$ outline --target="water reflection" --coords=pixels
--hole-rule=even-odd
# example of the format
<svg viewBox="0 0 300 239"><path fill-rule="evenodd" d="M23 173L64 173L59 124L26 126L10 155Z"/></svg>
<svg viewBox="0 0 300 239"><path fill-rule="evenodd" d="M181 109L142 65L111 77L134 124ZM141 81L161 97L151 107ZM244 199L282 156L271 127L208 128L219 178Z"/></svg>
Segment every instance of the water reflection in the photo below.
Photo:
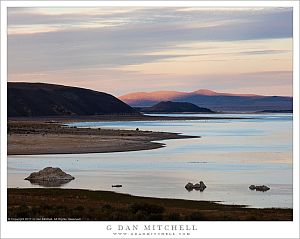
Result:
<svg viewBox="0 0 300 239"><path fill-rule="evenodd" d="M37 180L28 180L32 185L36 185L44 187L60 187L67 184L73 180L61 180L53 181Z"/></svg>
<svg viewBox="0 0 300 239"><path fill-rule="evenodd" d="M145 151L93 154L14 156L8 156L8 187L39 187L44 185L30 183L23 179L28 173L50 165L54 165L73 175L77 180L58 186L65 188L77 188L97 190L109 190L141 196L145 196L199 200L221 201L225 203L245 205L256 207L293 207L293 190L292 125L292 115L271 116L267 115L258 115L256 119L212 121L136 122L101 122L93 123L93 126L116 128L177 132L189 135L201 136L201 138L189 139L165 140L166 147L158 149ZM208 187L202 192L196 191L187 192L185 185L189 182L198 182L202 179ZM272 189L262 193L249 190L249 185L268 185ZM120 184L124 187L112 188L112 185ZM82 124L86 126L91 123L87 122ZM237 115L242 118L245 115Z"/></svg>

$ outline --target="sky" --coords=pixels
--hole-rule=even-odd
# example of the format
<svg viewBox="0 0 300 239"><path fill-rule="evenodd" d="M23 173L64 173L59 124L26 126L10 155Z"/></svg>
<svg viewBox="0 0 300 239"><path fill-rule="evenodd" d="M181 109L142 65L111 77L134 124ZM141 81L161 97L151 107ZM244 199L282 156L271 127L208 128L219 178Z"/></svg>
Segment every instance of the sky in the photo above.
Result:
<svg viewBox="0 0 300 239"><path fill-rule="evenodd" d="M208 89L220 92L292 96L293 54L293 15L292 8L250 8L158 7L105 7L83 8L21 8L8 8L8 80L16 82L41 82L82 87L109 93L118 96L132 92L143 92L167 90L185 91L189 92L201 89Z"/></svg>

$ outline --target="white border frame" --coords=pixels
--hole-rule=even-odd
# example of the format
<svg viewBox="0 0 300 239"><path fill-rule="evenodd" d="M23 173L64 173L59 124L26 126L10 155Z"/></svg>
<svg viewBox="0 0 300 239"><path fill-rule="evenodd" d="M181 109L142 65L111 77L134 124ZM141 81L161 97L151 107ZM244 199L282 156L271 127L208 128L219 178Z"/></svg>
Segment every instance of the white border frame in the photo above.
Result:
<svg viewBox="0 0 300 239"><path fill-rule="evenodd" d="M299 2L297 1L102 1L1 1L1 92L1 238L112 238L119 238L125 236L113 236L111 232L106 229L107 225L150 225L168 225L193 224L197 226L198 230L187 238L258 238L299 238ZM153 6L162 7L268 7L293 7L293 45L294 49L293 62L294 66L293 79L294 115L293 122L293 203L294 214L293 221L289 222L178 222L74 222L7 222L7 215L7 121L7 17L7 7L97 7L103 6L124 7L136 6L147 7ZM127 236L127 238L183 238L179 236Z"/></svg>

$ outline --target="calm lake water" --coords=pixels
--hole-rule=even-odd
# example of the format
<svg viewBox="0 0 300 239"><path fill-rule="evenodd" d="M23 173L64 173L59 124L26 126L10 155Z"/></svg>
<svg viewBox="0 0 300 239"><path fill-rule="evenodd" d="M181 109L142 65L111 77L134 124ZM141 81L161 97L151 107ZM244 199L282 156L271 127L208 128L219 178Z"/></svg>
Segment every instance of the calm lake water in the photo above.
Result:
<svg viewBox="0 0 300 239"><path fill-rule="evenodd" d="M76 178L76 179L60 187L65 188L74 188L98 190L109 190L136 195L156 197L220 201L221 203L247 205L251 207L273 207L292 208L293 204L292 171L293 164L292 153L292 114L237 114L212 115L214 116L230 117L232 116L244 118L237 120L172 121L163 121L145 122L141 121L127 122L89 122L73 123L72 126L85 127L99 127L133 129L174 132L190 135L202 136L200 138L168 140L161 141L167 146L159 149L130 152L112 153L18 156L8 156L8 187L41 187L23 179L31 173L48 166L59 167ZM201 180L208 186L203 192L195 191L188 192L184 187L187 182L197 183ZM258 192L247 189L251 184L260 185L268 185L271 189L266 192ZM111 184L122 184L123 188L112 188ZM204 115L196 115L191 116L206 116Z"/></svg>

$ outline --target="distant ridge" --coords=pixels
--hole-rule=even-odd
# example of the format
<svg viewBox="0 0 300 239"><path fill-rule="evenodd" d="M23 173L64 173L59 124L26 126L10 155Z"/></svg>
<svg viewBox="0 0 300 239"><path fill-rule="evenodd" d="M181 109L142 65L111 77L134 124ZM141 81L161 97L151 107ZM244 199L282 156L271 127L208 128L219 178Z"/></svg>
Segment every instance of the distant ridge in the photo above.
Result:
<svg viewBox="0 0 300 239"><path fill-rule="evenodd" d="M214 112L207 108L205 108L199 107L191 103L185 102L177 102L167 101L163 101L151 107L146 107L139 109L143 112L148 113L214 113Z"/></svg>
<svg viewBox="0 0 300 239"><path fill-rule="evenodd" d="M160 102L165 101L188 102L204 108L208 108L214 111L236 111L253 112L267 110L292 110L293 106L293 97L275 96L267 96L252 94L243 94L221 93L205 89L201 89L196 91L190 92L164 91L148 92L137 92L128 94L118 97L123 101L132 106L137 107L146 107L151 106Z"/></svg>
<svg viewBox="0 0 300 239"><path fill-rule="evenodd" d="M211 96L243 96L258 97L262 95L250 94L240 94L224 93L216 92L211 90L205 89L201 89L190 93L191 94L195 94Z"/></svg>
<svg viewBox="0 0 300 239"><path fill-rule="evenodd" d="M293 110L264 110L263 111L259 111L256 113L293 113Z"/></svg>
<svg viewBox="0 0 300 239"><path fill-rule="evenodd" d="M104 93L82 88L51 84L37 83L22 83L8 82L8 117L22 117L45 116L71 116L90 115L113 114L139 114L137 111L128 105L110 94Z"/></svg>

